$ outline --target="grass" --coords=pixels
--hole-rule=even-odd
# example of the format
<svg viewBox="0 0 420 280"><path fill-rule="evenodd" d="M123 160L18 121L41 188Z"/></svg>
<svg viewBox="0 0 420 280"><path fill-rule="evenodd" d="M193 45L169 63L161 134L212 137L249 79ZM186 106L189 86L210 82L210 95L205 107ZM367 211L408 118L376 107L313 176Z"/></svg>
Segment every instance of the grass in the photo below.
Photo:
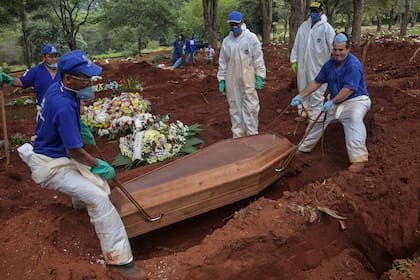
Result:
<svg viewBox="0 0 420 280"><path fill-rule="evenodd" d="M413 275L412 274L412 271L409 269L417 264L416 263L420 261L420 258L415 258L417 259L403 259L395 260L393 264L392 265L392 269L396 271L400 274L406 274L409 276Z"/></svg>

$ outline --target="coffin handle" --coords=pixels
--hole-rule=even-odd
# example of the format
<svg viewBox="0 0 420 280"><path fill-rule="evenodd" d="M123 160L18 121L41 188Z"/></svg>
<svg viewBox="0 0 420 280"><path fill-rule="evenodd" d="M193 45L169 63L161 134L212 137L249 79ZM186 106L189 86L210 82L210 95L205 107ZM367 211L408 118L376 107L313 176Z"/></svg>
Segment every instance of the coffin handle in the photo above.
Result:
<svg viewBox="0 0 420 280"><path fill-rule="evenodd" d="M297 147L295 146L284 161L282 165L282 167L276 168L273 170L276 172L281 172L285 170L288 166L290 163L294 158L297 152Z"/></svg>
<svg viewBox="0 0 420 280"><path fill-rule="evenodd" d="M149 217L145 218L148 220L146 221L153 222L160 220L164 215L163 213L162 213L157 217L153 218Z"/></svg>

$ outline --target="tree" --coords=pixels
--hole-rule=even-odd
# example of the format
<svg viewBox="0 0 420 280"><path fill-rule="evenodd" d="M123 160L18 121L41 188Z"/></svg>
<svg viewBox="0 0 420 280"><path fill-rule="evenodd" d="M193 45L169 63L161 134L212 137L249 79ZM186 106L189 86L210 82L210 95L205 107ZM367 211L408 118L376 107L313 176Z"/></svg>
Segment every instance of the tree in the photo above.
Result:
<svg viewBox="0 0 420 280"><path fill-rule="evenodd" d="M55 14L59 20L67 42L69 49L72 50L77 49L77 36L80 30L80 26L81 26L87 23L87 19L89 16L90 11L94 4L95 4L96 0L88 0L84 1L76 0L48 0L49 4L53 9Z"/></svg>
<svg viewBox="0 0 420 280"><path fill-rule="evenodd" d="M168 3L163 0L156 0L152 1L144 0L135 0L129 1L121 0L117 1L101 2L104 8L102 19L105 24L110 28L128 27L134 31L133 35L137 43L137 48L138 54L141 54L142 47L150 37L158 37L165 32L165 30L172 28L175 24L173 15Z"/></svg>
<svg viewBox="0 0 420 280"><path fill-rule="evenodd" d="M283 31L283 35L280 37L285 43L289 28L290 8L290 4L288 1L280 0L274 0L273 3L273 40L274 40L278 39L274 36L277 34L278 30L277 26L284 26L281 28Z"/></svg>
<svg viewBox="0 0 420 280"><path fill-rule="evenodd" d="M400 27L400 36L405 36L407 33L407 28L410 21L410 18L412 6L412 0L405 0L405 7L403 16Z"/></svg>
<svg viewBox="0 0 420 280"><path fill-rule="evenodd" d="M361 40L361 30L363 15L364 0L353 0L354 6L354 13L352 29L352 40L355 45L359 45Z"/></svg>
<svg viewBox="0 0 420 280"><path fill-rule="evenodd" d="M272 29L272 24L273 4L273 0L261 0L262 12L262 40L264 45L269 44L271 40L270 36Z"/></svg>
<svg viewBox="0 0 420 280"><path fill-rule="evenodd" d="M296 34L298 29L301 24L305 19L305 17L307 14L307 8L309 4L308 0L290 0L291 14L289 27L290 25L289 38L289 50L291 50L293 46Z"/></svg>
<svg viewBox="0 0 420 280"><path fill-rule="evenodd" d="M391 0L366 0L365 5L364 11L370 15L375 19L372 21L376 21L377 31L381 31L382 29L382 20L383 20L386 13L389 9L391 5Z"/></svg>
<svg viewBox="0 0 420 280"><path fill-rule="evenodd" d="M204 26L207 37L209 44L215 47L217 46L217 15L218 1L216 0L202 0L203 10Z"/></svg>
<svg viewBox="0 0 420 280"><path fill-rule="evenodd" d="M22 0L8 1L4 0L0 2L2 7L2 13L1 18L3 23L7 21L17 23L21 31L22 36L21 40L21 44L23 48L23 56L25 64L29 68L31 65L33 60L32 51L32 47L31 43L29 39L30 33L29 23L32 19L38 15L36 11L45 4L43 0L38 0L28 1ZM32 12L32 15L29 13Z"/></svg>

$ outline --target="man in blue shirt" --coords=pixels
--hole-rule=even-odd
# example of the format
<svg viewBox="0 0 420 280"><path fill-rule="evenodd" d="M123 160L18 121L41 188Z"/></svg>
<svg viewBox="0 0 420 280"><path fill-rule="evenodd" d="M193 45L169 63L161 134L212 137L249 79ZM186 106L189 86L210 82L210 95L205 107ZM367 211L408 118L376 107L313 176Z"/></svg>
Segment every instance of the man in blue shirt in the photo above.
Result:
<svg viewBox="0 0 420 280"><path fill-rule="evenodd" d="M336 120L340 121L344 129L346 146L349 159L351 164L348 170L354 172L358 172L362 170L368 160L368 151L366 145L366 130L363 119L370 107L371 103L364 79L364 75L361 63L354 55L350 53L350 42L347 33L340 33L335 36L333 44L333 57L323 65L319 73L314 80L310 82L306 88L293 98L291 105L296 106L302 102L302 99L315 91L324 83L328 83L329 99L323 104L323 111L326 116L325 121L316 123L299 147L299 152L309 152L315 147L325 129L331 121ZM311 127L312 120L307 128Z"/></svg>
<svg viewBox="0 0 420 280"><path fill-rule="evenodd" d="M26 88L33 86L35 91L36 97L36 102L37 106L39 106L45 93L50 86L54 83L61 80L60 73L57 69L57 62L59 58L59 54L57 50L54 46L49 44L43 47L42 53L44 60L43 62L31 68L21 77L16 79L4 73L0 73L1 79L3 81L10 86L16 86Z"/></svg>
<svg viewBox="0 0 420 280"><path fill-rule="evenodd" d="M192 58L192 64L194 67L195 63L195 58L196 46L194 38L194 35L191 36L191 37L186 40L186 49L185 47L186 55L185 66L188 65L190 58Z"/></svg>
<svg viewBox="0 0 420 280"><path fill-rule="evenodd" d="M136 279L147 279L145 272L135 265L126 231L119 215L109 198L110 189L106 180L112 180L115 175L114 169L106 162L91 155L84 149L80 133L80 100L93 98L94 93L91 77L101 74L102 68L91 61L82 50L74 50L63 55L57 63L62 75L61 81L52 84L45 94L42 101L35 132L37 136L32 145L27 143L18 148L19 155L32 171L32 179L43 187L61 192L71 196L73 200L85 206L98 236L105 261L113 269L128 277L132 277Z"/></svg>
<svg viewBox="0 0 420 280"><path fill-rule="evenodd" d="M180 35L179 35L173 44L174 49L173 50L173 68L177 68L182 63L182 59L184 43L182 40L182 36Z"/></svg>

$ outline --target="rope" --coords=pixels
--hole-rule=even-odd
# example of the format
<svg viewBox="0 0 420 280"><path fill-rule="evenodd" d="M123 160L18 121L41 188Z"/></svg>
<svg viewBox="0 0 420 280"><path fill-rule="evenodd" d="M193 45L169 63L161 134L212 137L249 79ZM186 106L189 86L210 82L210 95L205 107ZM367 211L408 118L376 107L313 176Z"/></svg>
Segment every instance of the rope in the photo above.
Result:
<svg viewBox="0 0 420 280"><path fill-rule="evenodd" d="M161 213L158 217L152 218L144 209L132 196L119 181L116 176L113 179L117 186L124 194L137 209L146 219L146 221L152 222L160 220L163 216L165 214ZM102 159L103 158L106 162L107 160L106 158L100 149L97 145L95 145L96 149Z"/></svg>

